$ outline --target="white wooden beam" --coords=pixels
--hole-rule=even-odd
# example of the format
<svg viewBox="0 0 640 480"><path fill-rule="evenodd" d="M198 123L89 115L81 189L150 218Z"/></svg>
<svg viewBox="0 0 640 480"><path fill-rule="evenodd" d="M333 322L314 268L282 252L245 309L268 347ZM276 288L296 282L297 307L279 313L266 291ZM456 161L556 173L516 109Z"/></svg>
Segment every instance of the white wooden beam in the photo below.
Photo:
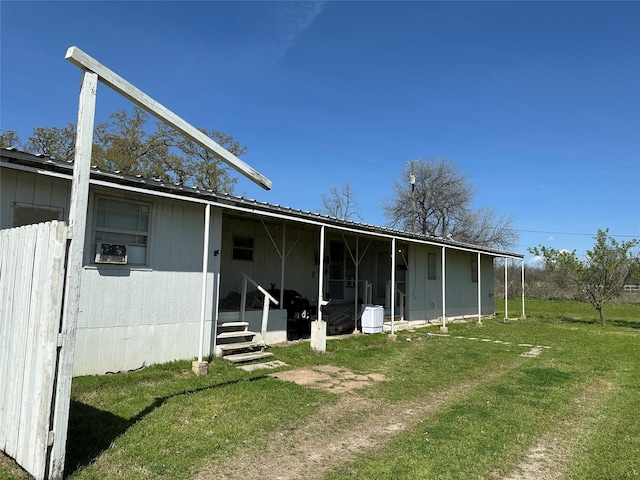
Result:
<svg viewBox="0 0 640 480"><path fill-rule="evenodd" d="M86 71L90 71L98 75L100 81L159 119L185 135L242 174L266 190L270 190L272 182L247 164L218 144L198 129L194 127L112 71L84 52L77 47L73 46L68 49L65 58L78 67Z"/></svg>
<svg viewBox="0 0 640 480"><path fill-rule="evenodd" d="M57 379L55 397L55 403L53 407L53 426L54 438L49 465L49 478L63 478L70 403L71 383L79 308L82 266L83 260L89 190L90 166L97 87L97 74L85 71L82 76L79 105L69 217L69 224L71 231L67 260L65 288L61 330L62 342L57 370Z"/></svg>

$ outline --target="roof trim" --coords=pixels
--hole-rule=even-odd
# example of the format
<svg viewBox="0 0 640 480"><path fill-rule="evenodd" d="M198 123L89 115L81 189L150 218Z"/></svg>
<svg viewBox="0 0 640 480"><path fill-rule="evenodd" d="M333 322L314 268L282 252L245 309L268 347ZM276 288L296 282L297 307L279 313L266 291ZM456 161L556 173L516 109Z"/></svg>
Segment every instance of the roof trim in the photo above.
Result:
<svg viewBox="0 0 640 480"><path fill-rule="evenodd" d="M297 222L320 227L324 226L341 231L390 239L396 239L404 242L442 247L463 251L516 259L523 259L524 255L512 252L499 250L437 237L425 236L379 226L350 221L315 213L232 195L216 193L208 190L163 182L158 179L150 179L114 172L103 171L93 166L90 173L90 184L149 195L202 204L210 204L224 209ZM73 163L61 161L48 157L34 155L11 148L1 149L2 167L11 168L72 180Z"/></svg>

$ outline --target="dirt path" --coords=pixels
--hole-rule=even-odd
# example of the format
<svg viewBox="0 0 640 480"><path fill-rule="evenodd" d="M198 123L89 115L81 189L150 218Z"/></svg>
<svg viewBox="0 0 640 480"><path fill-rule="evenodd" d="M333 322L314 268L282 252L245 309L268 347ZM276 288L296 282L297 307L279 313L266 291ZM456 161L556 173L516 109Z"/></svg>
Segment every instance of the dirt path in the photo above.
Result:
<svg viewBox="0 0 640 480"><path fill-rule="evenodd" d="M344 369L329 366L310 369L301 369L282 372L277 376L311 376L306 385L317 388L329 388L332 392L345 391L336 404L325 406L316 414L308 418L295 430L289 432L277 431L269 437L267 451L257 452L255 448L248 447L234 457L221 464L212 464L205 467L196 478L200 479L233 480L259 480L270 479L285 480L322 478L327 471L354 458L357 453L374 448L385 443L393 436L417 424L426 413L438 411L476 386L500 375L501 371L491 371L480 377L456 385L445 390L435 392L419 401L390 405L376 400L365 398L348 388L349 383L353 388L361 388L364 382L380 381L384 378L368 376L358 376Z"/></svg>
<svg viewBox="0 0 640 480"><path fill-rule="evenodd" d="M418 401L406 402L393 405L361 396L356 390L386 379L380 374L359 375L342 368L328 365L277 372L272 377L313 388L320 388L343 395L337 403L323 407L318 413L304 420L293 430L274 432L268 439L266 449L250 445L233 458L205 466L196 478L203 480L271 480L320 479L329 471L354 459L358 453L384 445L395 435L414 426L428 414L442 410L476 386L500 376L505 371L495 370L440 391L434 392ZM561 477L568 465L573 451L596 421L597 413L615 387L605 380L595 380L584 389L567 411L562 422L558 423L555 429L544 434L526 454L518 466L506 477L495 476L503 480L555 480ZM527 358L538 357L547 346L520 344L532 348L520 356Z"/></svg>
<svg viewBox="0 0 640 480"><path fill-rule="evenodd" d="M543 435L537 444L528 451L525 457L512 473L501 480L555 480L561 478L569 463L572 453L577 445L584 437L595 422L598 409L603 405L614 387L609 381L597 380L589 385L579 396L574 399L575 404L562 422L558 423L555 429Z"/></svg>

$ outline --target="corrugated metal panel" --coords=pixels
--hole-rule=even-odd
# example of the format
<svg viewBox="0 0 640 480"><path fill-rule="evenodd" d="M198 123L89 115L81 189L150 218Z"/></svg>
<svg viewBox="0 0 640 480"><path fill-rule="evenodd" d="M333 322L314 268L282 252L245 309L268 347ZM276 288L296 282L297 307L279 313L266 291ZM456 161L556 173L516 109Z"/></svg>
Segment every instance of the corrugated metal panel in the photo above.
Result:
<svg viewBox="0 0 640 480"><path fill-rule="evenodd" d="M39 224L0 231L0 305L2 316L0 323L0 448L13 458L26 470L37 479L45 478L47 467L48 440L57 351L57 339L61 316L62 295L67 227L62 221Z"/></svg>

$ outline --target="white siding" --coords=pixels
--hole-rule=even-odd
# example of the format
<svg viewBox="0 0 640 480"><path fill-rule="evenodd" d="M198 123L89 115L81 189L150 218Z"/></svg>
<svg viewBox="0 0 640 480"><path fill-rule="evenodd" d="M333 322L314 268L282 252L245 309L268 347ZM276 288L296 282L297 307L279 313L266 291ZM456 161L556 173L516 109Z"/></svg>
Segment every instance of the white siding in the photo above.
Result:
<svg viewBox="0 0 640 480"><path fill-rule="evenodd" d="M446 301L446 316L451 317L477 315L477 283L471 280L472 262L477 259L477 254L450 250L447 250L446 281L447 296ZM493 283L493 277L492 258L481 255L481 284L482 314L494 314Z"/></svg>
<svg viewBox="0 0 640 480"><path fill-rule="evenodd" d="M410 266L407 285L408 319L413 320L431 320L442 316L442 272L441 249L436 247L428 247L415 245L410 247ZM446 317L469 316L477 315L477 283L473 282L471 274L472 262L477 258L478 254L446 249ZM493 279L493 260L491 256L481 255L481 286L482 314L494 314ZM436 280L427 279L428 272L428 253L436 254Z"/></svg>
<svg viewBox="0 0 640 480"><path fill-rule="evenodd" d="M65 180L53 177L49 177L5 168L2 169L0 195L0 228L4 229L12 227L13 213L13 206L15 202L20 203L59 208L63 209L63 220L67 221L68 217L70 189L70 183Z"/></svg>
<svg viewBox="0 0 640 480"><path fill-rule="evenodd" d="M88 263L83 270L74 376L135 369L146 365L180 359L193 359L198 353L202 280L202 260L204 240L204 206L156 198L152 202L148 251L149 264L143 268L118 265L94 265L90 263L91 255L86 256ZM214 210L212 215L205 313L205 339L204 354L209 355L212 345L211 326L215 303L215 272L219 267L219 257L212 254L220 247L221 213ZM129 200L150 201L143 196L128 196ZM92 227L88 227L87 244L92 245ZM104 195L104 191L97 190L97 194Z"/></svg>
<svg viewBox="0 0 640 480"><path fill-rule="evenodd" d="M415 245L411 245L409 251L409 269L407 277L406 296L408 313L405 315L410 320L432 320L442 315L442 286L441 250L437 248ZM428 279L428 253L434 254L436 259L436 279Z"/></svg>
<svg viewBox="0 0 640 480"><path fill-rule="evenodd" d="M73 375L80 375L134 369L149 364L180 359L189 359L197 355L200 319L200 296L202 275L195 272L167 272L111 269L106 276L99 269L86 267L83 272L80 313L77 334L77 344ZM207 281L209 292L206 307L206 325L209 333L212 319L214 274L210 273ZM205 355L210 352L205 344Z"/></svg>
<svg viewBox="0 0 640 480"><path fill-rule="evenodd" d="M276 288L280 290L281 268L281 259L265 228L259 220L242 220L225 218L222 237L221 298L226 298L230 292L240 293L242 284L242 273L246 274L268 290L273 282ZM319 231L312 228L303 230L299 227L288 225L286 229L286 251L288 255L285 261L285 289L294 290L314 303L317 293L318 265L313 265L319 246ZM234 235L254 238L254 261L233 260L232 255ZM282 251L282 224L268 224L269 232L277 246L278 250Z"/></svg>

